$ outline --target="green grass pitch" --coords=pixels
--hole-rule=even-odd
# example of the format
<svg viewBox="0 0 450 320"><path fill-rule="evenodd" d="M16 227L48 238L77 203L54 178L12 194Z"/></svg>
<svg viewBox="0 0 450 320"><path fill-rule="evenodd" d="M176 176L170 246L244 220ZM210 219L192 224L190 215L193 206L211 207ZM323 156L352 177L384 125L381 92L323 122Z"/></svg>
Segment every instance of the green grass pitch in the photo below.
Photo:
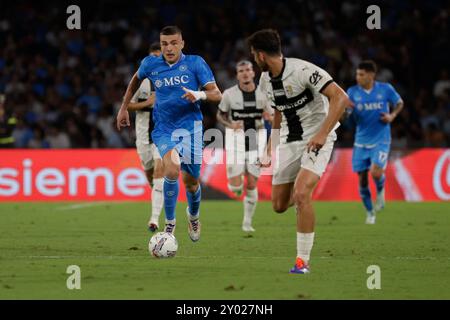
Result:
<svg viewBox="0 0 450 320"><path fill-rule="evenodd" d="M177 204L178 221L176 234L179 244L177 256L172 259L159 260L149 256L147 245L150 235L146 228L150 204L146 203L16 203L0 204L0 299L425 299L450 299L450 203L415 203L389 202L386 209L378 215L377 225L364 225L365 216L360 203L333 202L316 202L316 239L312 254L312 273L308 275L292 275L287 272L293 264L296 253L295 215L293 209L282 215L274 213L269 202L259 203L254 220L255 233L251 236L241 232L242 203L230 201L203 201L202 206L202 237L198 243L192 243L188 237L184 204ZM81 290L68 290L66 286L67 275L66 270L69 265L78 265L81 269ZM381 289L369 290L367 285L369 265L379 265L381 272Z"/></svg>

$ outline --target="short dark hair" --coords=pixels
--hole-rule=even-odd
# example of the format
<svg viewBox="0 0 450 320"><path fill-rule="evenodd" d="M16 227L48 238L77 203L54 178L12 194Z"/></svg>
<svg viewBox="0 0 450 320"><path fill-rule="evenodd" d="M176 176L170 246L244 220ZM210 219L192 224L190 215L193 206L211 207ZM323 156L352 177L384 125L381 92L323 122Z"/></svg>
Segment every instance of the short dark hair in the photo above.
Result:
<svg viewBox="0 0 450 320"><path fill-rule="evenodd" d="M281 40L278 31L271 29L264 29L256 32L251 35L247 40L248 45L256 51L262 51L270 55L281 55Z"/></svg>
<svg viewBox="0 0 450 320"><path fill-rule="evenodd" d="M182 32L180 28L176 26L166 26L160 31L160 35L171 35L182 34Z"/></svg>
<svg viewBox="0 0 450 320"><path fill-rule="evenodd" d="M149 50L151 52L157 51L161 51L161 47L159 42L155 42L151 44Z"/></svg>
<svg viewBox="0 0 450 320"><path fill-rule="evenodd" d="M371 60L365 60L361 62L360 62L357 68L357 69L364 70L368 72L371 72L376 73L377 71L377 66L375 62Z"/></svg>

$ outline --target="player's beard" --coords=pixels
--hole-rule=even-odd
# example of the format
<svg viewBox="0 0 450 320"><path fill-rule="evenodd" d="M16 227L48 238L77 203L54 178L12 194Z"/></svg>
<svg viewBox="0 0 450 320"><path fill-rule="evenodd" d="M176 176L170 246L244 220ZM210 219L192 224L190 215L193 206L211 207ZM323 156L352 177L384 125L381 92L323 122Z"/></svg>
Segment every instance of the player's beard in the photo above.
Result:
<svg viewBox="0 0 450 320"><path fill-rule="evenodd" d="M269 71L268 65L264 62L260 61L258 64L258 65L263 72L265 72Z"/></svg>

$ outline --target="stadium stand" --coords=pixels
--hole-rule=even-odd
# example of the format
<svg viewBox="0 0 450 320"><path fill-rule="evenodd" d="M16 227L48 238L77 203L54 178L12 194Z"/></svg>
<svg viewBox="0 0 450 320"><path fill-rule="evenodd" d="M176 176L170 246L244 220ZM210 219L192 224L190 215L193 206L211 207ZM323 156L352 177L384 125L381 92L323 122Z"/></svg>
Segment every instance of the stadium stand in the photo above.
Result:
<svg viewBox="0 0 450 320"><path fill-rule="evenodd" d="M290 0L278 2L258 1L208 1L200 4L195 0L177 1L154 1L130 0L128 1L78 1L82 11L82 30L69 31L66 27L66 6L60 1L35 2L9 1L0 3L0 93L6 93L5 110L17 119L12 133L15 148L121 148L134 146L134 133L132 129L119 132L114 129L114 118L129 79L147 53L150 43L158 39L158 32L163 25L176 24L182 28L188 44L186 52L202 55L213 67L219 87L223 90L234 84L234 63L249 56L244 39L252 32L263 27L276 28L282 34L285 55L303 58L325 68L342 87L346 88L354 83L355 66L363 59L370 58L379 64L378 80L391 82L405 100L405 109L392 125L393 149L450 146L450 85L448 55L449 49L448 19L450 8L443 6L444 1L377 1L382 9L382 30L370 30L364 27L368 16L365 10L374 1L348 1L334 2L320 0L312 2ZM350 147L353 141L352 128L344 123L339 132L338 147ZM204 105L205 128L216 127L216 106Z"/></svg>

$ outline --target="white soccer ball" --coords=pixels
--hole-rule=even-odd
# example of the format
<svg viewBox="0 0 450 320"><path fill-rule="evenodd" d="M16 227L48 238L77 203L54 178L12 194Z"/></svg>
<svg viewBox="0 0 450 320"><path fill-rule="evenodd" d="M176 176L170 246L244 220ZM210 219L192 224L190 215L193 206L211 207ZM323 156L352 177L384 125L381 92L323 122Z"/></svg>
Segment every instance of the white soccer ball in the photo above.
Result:
<svg viewBox="0 0 450 320"><path fill-rule="evenodd" d="M149 250L150 254L157 258L170 258L175 256L178 248L178 243L174 235L170 233L164 232L160 232L151 237L149 244Z"/></svg>

